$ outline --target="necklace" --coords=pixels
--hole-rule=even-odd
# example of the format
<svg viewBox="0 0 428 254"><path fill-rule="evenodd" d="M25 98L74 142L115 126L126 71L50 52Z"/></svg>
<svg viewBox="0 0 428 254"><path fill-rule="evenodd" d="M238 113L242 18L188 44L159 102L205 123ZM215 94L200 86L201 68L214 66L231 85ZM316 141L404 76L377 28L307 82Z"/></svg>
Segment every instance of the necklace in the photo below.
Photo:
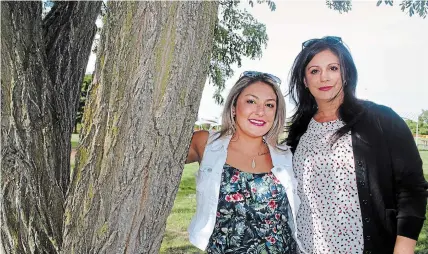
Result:
<svg viewBox="0 0 428 254"><path fill-rule="evenodd" d="M253 157L251 165L252 169L255 169L256 165L255 159L256 157L264 155L269 153L269 148L268 151L264 152L265 153L260 153L260 152L255 156ZM264 144L266 144L265 142Z"/></svg>
<svg viewBox="0 0 428 254"><path fill-rule="evenodd" d="M251 168L254 169L256 168L256 163L255 161L256 157L268 154L270 153L269 149L267 146L267 151L265 152L258 152L258 154L252 157ZM266 144L265 140L263 140L263 144L261 149L259 150L263 150L263 148ZM243 154L247 157L251 157L246 154L241 152L242 151L237 151L242 154ZM236 140L233 140L232 138L231 142L235 142L239 139L239 135Z"/></svg>

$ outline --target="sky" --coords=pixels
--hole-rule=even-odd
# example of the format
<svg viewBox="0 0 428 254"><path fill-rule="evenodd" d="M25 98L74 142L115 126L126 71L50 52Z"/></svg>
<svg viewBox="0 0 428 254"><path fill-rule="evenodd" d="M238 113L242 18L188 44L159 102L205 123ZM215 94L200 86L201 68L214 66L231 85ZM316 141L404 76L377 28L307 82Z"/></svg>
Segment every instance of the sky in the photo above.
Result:
<svg viewBox="0 0 428 254"><path fill-rule="evenodd" d="M397 1L393 7L384 5L377 7L375 1L362 1L354 0L352 10L348 13L340 13L327 7L324 0L300 1L282 1L276 0L276 11L271 11L266 4L255 4L253 8L244 3L241 8L246 8L258 21L265 24L269 40L261 58L256 60L244 59L241 68L234 67L235 75L226 82L226 88L222 96L227 97L228 92L243 71L253 70L271 73L281 78L282 82L281 89L285 95L287 88L289 72L295 58L300 51L302 42L312 38L320 38L327 35L339 36L349 48L356 64L359 76L357 87L357 97L373 101L390 107L403 117L413 119L424 109L428 109L428 18L423 19L418 16L409 17L406 13L402 12ZM213 86L207 83L204 89L198 114L198 118L212 119L221 116L222 107L216 104L212 98L214 90ZM287 110L287 117L291 116L294 106L286 96ZM93 72L95 56L92 55L88 64L87 73Z"/></svg>

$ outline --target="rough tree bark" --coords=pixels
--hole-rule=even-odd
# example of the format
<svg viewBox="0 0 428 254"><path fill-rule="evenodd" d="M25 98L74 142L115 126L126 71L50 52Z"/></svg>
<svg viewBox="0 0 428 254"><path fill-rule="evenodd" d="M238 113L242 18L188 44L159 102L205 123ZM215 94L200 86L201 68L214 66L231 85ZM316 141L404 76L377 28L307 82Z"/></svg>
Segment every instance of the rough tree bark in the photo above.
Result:
<svg viewBox="0 0 428 254"><path fill-rule="evenodd" d="M217 2L200 1L154 2L117 2L109 1L106 21L101 37L94 79L90 89L84 117L82 133L65 212L64 253L157 253L162 240L167 217L172 207L180 179L200 101L208 69L214 29L217 18Z"/></svg>
<svg viewBox="0 0 428 254"><path fill-rule="evenodd" d="M70 140L80 88L96 29L95 22L101 6L100 2L57 2L46 18L42 21L42 2L11 2L1 1L1 111L1 198L1 253L58 253L62 244L63 217L65 196L68 187L70 166Z"/></svg>

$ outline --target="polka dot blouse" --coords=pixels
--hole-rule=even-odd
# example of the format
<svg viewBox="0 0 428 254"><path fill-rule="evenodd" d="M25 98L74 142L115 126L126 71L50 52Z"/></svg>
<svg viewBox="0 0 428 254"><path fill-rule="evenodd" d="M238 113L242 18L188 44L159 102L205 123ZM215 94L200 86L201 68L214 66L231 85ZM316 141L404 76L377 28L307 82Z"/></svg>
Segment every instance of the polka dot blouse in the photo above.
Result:
<svg viewBox="0 0 428 254"><path fill-rule="evenodd" d="M355 254L363 252L363 230L354 165L352 142L350 132L341 137L337 142L332 145L329 139L338 129L344 125L342 121L338 120L320 123L312 119L305 134L301 138L296 150L293 160L293 166L298 182L298 193L301 200L301 205L297 214L297 221L298 237L301 241L304 249L309 253L350 253Z"/></svg>

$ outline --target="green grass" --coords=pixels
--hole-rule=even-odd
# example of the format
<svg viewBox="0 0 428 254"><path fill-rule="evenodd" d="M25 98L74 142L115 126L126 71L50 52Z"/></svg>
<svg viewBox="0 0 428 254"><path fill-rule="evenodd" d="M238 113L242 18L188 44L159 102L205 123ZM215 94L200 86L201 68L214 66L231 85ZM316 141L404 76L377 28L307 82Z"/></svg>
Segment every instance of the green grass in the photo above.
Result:
<svg viewBox="0 0 428 254"><path fill-rule="evenodd" d="M165 233L160 251L160 253L203 253L199 249L193 246L189 241L187 232L187 228L189 225L192 217L196 210L196 191L195 174L198 169L198 163L192 163L185 166L177 195L170 215L168 218Z"/></svg>
<svg viewBox="0 0 428 254"><path fill-rule="evenodd" d="M426 219L421 232L419 236L416 248L416 253L422 254L423 253L428 253L428 209L427 208L426 217L425 215ZM420 151L420 153L423 163L423 169L425 178L428 182L428 151Z"/></svg>
<svg viewBox="0 0 428 254"><path fill-rule="evenodd" d="M426 179L428 180L427 176L428 174L428 151L420 151L420 153L423 163L423 169L425 176L426 174Z"/></svg>
<svg viewBox="0 0 428 254"><path fill-rule="evenodd" d="M72 134L71 141L72 149L76 149L79 143L79 134Z"/></svg>

